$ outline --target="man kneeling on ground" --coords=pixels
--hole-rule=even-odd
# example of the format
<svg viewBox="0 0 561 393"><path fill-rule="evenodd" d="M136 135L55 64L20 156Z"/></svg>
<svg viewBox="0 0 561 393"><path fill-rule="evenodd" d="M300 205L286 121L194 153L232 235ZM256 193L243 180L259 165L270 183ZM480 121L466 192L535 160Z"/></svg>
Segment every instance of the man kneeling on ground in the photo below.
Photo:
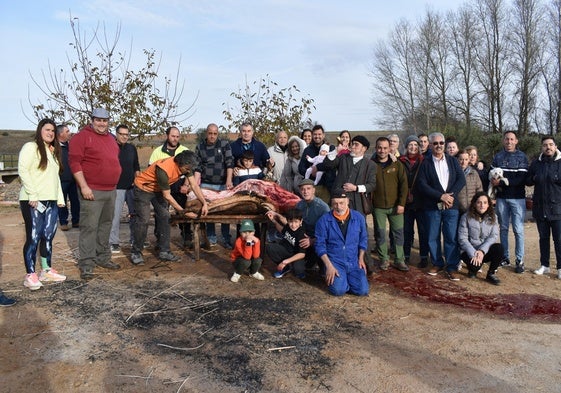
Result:
<svg viewBox="0 0 561 393"><path fill-rule="evenodd" d="M366 274L366 266L364 262L364 255L367 248L367 229L365 217L358 212L349 208L349 201L346 194L339 192L334 192L331 201L333 210L325 214L318 220L315 231L316 239L315 246L317 255L321 258L326 268L325 279L331 294L339 296L349 292L358 296L366 296L370 290Z"/></svg>

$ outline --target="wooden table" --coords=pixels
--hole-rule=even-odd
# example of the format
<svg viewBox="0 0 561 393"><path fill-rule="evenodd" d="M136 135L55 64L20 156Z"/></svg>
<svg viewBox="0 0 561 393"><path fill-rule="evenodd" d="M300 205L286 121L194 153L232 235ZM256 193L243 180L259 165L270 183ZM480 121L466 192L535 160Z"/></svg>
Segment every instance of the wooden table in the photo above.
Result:
<svg viewBox="0 0 561 393"><path fill-rule="evenodd" d="M206 233L206 224L209 223L240 224L243 219L251 219L253 222L256 228L260 227L261 254L263 258L266 239L268 218L263 214L259 215L209 215L205 217L201 217L196 219L186 219L184 222L193 224L193 235L194 257L196 261L200 260L200 243L201 237L204 241L203 244L209 244ZM235 239L234 238L231 245L235 245Z"/></svg>

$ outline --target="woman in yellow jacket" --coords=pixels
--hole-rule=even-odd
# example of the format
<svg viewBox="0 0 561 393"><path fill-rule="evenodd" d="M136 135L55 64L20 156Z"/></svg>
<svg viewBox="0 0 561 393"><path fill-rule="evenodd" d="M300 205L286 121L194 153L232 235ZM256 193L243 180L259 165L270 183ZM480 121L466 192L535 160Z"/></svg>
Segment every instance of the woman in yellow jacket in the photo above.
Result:
<svg viewBox="0 0 561 393"><path fill-rule="evenodd" d="M25 224L26 236L23 252L26 273L24 285L32 290L37 290L43 285L41 281L63 281L67 278L51 267L52 241L56 232L58 219L58 208L64 205L63 195L59 176L61 160L60 149L56 134L56 125L53 120L44 119L39 122L35 135L34 141L25 143L20 152L18 162L18 172L22 185L19 197L20 207ZM40 250L42 269L38 277L35 270L36 256L38 246Z"/></svg>

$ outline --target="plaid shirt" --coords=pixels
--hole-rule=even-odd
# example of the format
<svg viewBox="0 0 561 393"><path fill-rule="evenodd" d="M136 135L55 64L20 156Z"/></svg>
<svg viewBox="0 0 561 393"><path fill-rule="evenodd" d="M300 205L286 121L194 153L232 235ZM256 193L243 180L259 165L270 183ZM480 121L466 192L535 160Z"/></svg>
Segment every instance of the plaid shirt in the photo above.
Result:
<svg viewBox="0 0 561 393"><path fill-rule="evenodd" d="M225 140L218 139L214 145L209 145L204 141L197 145L195 152L198 159L198 164L195 171L201 173L201 182L210 184L221 185L226 184L226 168L232 167L234 161L231 150L230 143Z"/></svg>

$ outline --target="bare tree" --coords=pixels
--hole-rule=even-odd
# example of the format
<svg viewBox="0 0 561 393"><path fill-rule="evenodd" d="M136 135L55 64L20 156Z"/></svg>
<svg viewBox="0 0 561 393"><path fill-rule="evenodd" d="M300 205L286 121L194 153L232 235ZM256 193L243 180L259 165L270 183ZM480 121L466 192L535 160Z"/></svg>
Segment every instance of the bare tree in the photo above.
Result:
<svg viewBox="0 0 561 393"><path fill-rule="evenodd" d="M547 12L544 51L541 52L540 60L543 83L546 97L545 98L546 104L543 112L547 122L546 128L549 134L558 134L561 130L561 0L551 0L547 7Z"/></svg>
<svg viewBox="0 0 561 393"><path fill-rule="evenodd" d="M451 35L451 50L457 71L455 80L456 92L455 97L452 101L452 104L461 115L466 125L466 129L469 133L472 128L472 119L473 115L472 110L474 99L478 93L477 82L475 76L476 46L478 34L475 21L475 15L467 6L463 6L456 14L449 14L448 19Z"/></svg>
<svg viewBox="0 0 561 393"><path fill-rule="evenodd" d="M513 83L517 84L516 95L518 99L518 123L517 128L521 135L526 135L530 129L530 123L533 119L537 101L537 88L539 81L540 72L539 55L542 49L542 45L540 45L540 37L543 37L541 25L543 15L538 0L514 0L512 32L511 38L512 46L512 54L510 64L513 71Z"/></svg>
<svg viewBox="0 0 561 393"><path fill-rule="evenodd" d="M412 28L409 22L403 20L398 23L389 35L388 42L380 41L374 49L373 62L371 74L374 79L374 93L373 104L378 106L383 114L380 123L385 126L396 128L402 126L416 133L419 128L416 112L417 107L415 98L417 94L414 81L415 69L415 61L414 57L415 45Z"/></svg>
<svg viewBox="0 0 561 393"><path fill-rule="evenodd" d="M70 23L73 35L72 47L74 56L67 55L69 69L60 68L49 65L48 72L41 72L41 78L31 77L33 82L45 96L45 102L34 103L29 99L35 118L50 117L57 121L80 126L87 123L92 109L96 107L104 107L110 111L113 121L130 124L135 133L140 136L153 131L161 132L170 125L177 125L179 121L185 120L194 103L180 110L180 102L185 86L167 77L163 77L163 85L158 88L160 59L156 60L156 52L152 50L144 50L145 64L143 68L134 71L130 66L131 54L118 49L121 31L119 24L113 37L109 35L105 27L97 26L90 37L80 30L79 19L70 17ZM179 78L180 64L175 77Z"/></svg>
<svg viewBox="0 0 561 393"><path fill-rule="evenodd" d="M417 75L422 87L422 95L420 99L421 110L425 119L425 130L430 130L435 119L439 119L439 127L444 130L450 122L450 112L448 98L449 85L451 80L450 45L449 35L445 21L442 15L428 9L418 28L418 48L416 52L418 56L417 67L419 71Z"/></svg>
<svg viewBox="0 0 561 393"><path fill-rule="evenodd" d="M504 131L504 98L508 73L507 68L508 42L503 35L506 15L505 7L502 0L477 0L474 10L478 26L482 32L481 41L477 47L477 77L485 93L486 99L483 106L487 111L486 122L489 130L500 133Z"/></svg>

